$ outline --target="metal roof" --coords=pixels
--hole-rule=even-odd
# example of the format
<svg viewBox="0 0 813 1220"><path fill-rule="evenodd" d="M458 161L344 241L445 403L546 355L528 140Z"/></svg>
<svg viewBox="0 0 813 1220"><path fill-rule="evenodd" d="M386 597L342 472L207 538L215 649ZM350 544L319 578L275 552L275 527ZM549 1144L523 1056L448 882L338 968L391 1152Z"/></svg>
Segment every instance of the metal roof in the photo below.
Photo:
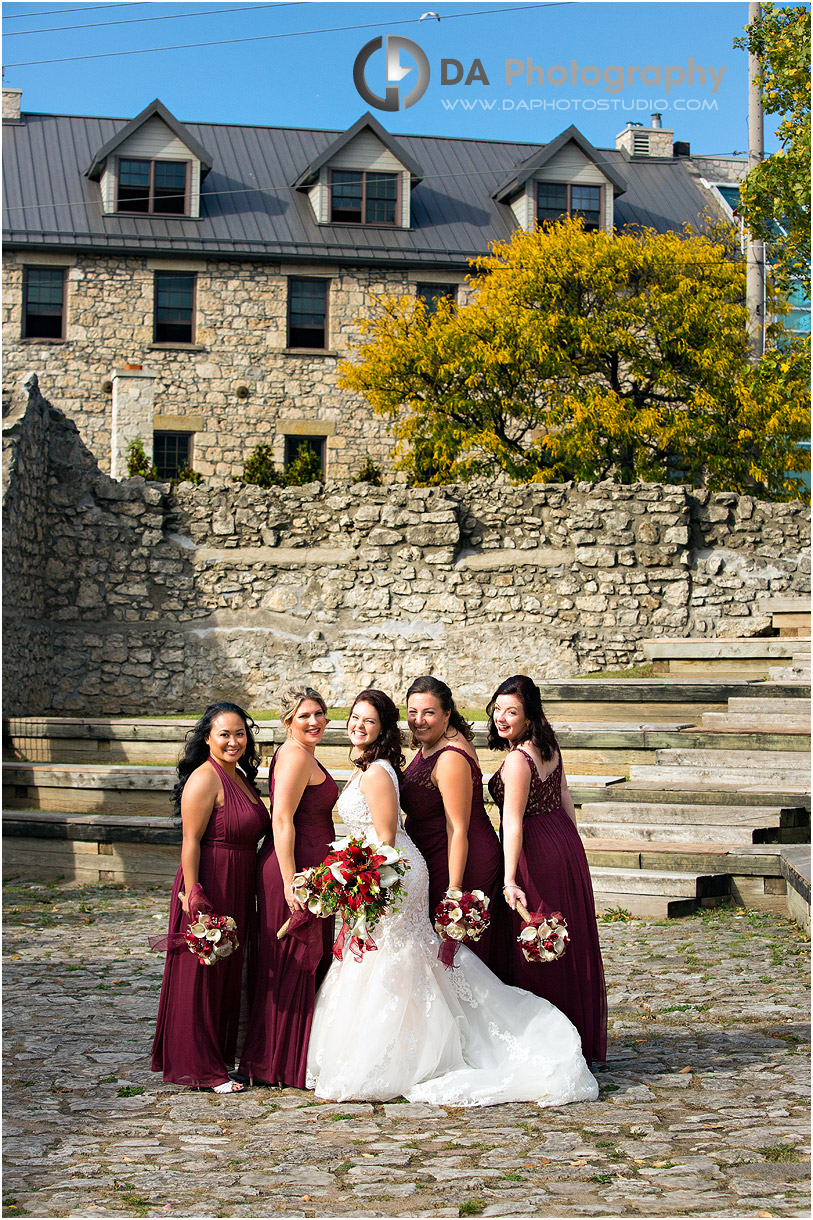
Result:
<svg viewBox="0 0 813 1220"><path fill-rule="evenodd" d="M201 217L196 219L103 215L99 184L84 176L102 149L114 142L128 120L24 113L21 124L4 126L4 243L12 248L290 260L463 267L486 251L492 241L507 239L517 228L509 205L495 201L494 193L544 146L500 141L424 136L398 136L397 143L422 173L422 181L411 190L412 221L410 229L317 223L306 195L291 184L345 133L323 130L184 123L183 127L208 154L212 167L201 187ZM683 158L646 161L612 150L598 150L608 169L627 186L615 203L616 225L643 224L662 232L695 222L714 205Z"/></svg>

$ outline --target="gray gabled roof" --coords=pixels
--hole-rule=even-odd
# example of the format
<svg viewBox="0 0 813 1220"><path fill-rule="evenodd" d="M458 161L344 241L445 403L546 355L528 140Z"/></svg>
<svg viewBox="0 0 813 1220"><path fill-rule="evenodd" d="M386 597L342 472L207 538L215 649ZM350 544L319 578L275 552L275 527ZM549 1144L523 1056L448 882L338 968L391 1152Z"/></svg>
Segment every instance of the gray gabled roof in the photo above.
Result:
<svg viewBox="0 0 813 1220"><path fill-rule="evenodd" d="M191 135L183 125L179 123L159 99L154 99L143 111L127 124L100 149L96 152L92 163L86 172L86 176L93 180L97 180L101 177L107 158L126 140L150 119L154 117L160 118L179 140L183 142L196 159L200 161L202 178L211 168L211 160L203 147Z"/></svg>
<svg viewBox="0 0 813 1220"><path fill-rule="evenodd" d="M200 218L103 214L99 184L84 176L86 169L105 148L122 138L124 119L24 114L22 123L4 129L4 240L8 248L41 251L76 251L138 256L162 255L358 265L362 264L469 270L469 261L486 253L493 242L507 240L517 227L510 207L493 197L503 184L541 151L539 144L412 135L398 136L398 150L422 171L422 180L411 192L411 228L317 223L308 198L291 185L308 167L316 163L346 132L256 126L184 123L184 138L207 150L212 168L201 188ZM616 227L641 224L662 232L699 224L705 212L717 209L684 158L647 163L612 149L597 150L603 165L627 185L615 204Z"/></svg>
<svg viewBox="0 0 813 1220"><path fill-rule="evenodd" d="M573 124L551 142L517 165L511 177L499 188L494 197L499 202L507 202L523 189L526 183L534 174L554 157L570 142L575 143L613 185L615 196L626 192L626 182L611 169L602 156Z"/></svg>
<svg viewBox="0 0 813 1220"><path fill-rule="evenodd" d="M366 129L370 130L376 137L410 173L412 186L418 185L424 175L420 167L368 111L353 126L340 136L306 167L293 183L294 189L302 189L314 184L322 167L328 163L334 156Z"/></svg>

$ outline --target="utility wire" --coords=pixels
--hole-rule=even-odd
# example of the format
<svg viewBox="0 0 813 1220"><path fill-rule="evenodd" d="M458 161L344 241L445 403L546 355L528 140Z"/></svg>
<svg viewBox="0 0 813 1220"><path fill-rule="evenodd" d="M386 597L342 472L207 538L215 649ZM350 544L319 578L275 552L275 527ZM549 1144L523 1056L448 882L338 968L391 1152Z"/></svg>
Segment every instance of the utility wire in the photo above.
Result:
<svg viewBox="0 0 813 1220"><path fill-rule="evenodd" d="M129 3L115 3L103 5L89 5L78 7L36 11L32 13L27 11L19 14L4 14L4 21L51 15L59 13L83 12L88 11L103 11L110 9L125 7L135 7L141 4L144 0L129 0Z"/></svg>
<svg viewBox="0 0 813 1220"><path fill-rule="evenodd" d="M331 27L252 36L235 39L225 39L189 44L177 44L160 47L75 56L69 56L5 64L4 70L26 66L41 66L64 62L76 62L99 59L214 46L230 45L328 33L418 24L420 17L405 20L384 22L371 22L338 27ZM576 0L554 0L554 3L523 4L497 9L477 10L464 13L452 13L442 19L446 21L482 15L500 14L509 12L560 6L576 2Z"/></svg>
<svg viewBox="0 0 813 1220"><path fill-rule="evenodd" d="M5 34L5 38L71 30L92 29L138 23L191 18L215 14L284 7L302 3L305 0L285 0L279 3L254 3L239 7L224 7L207 10L196 10L175 14L136 18L103 22L89 23L24 31L11 31Z"/></svg>

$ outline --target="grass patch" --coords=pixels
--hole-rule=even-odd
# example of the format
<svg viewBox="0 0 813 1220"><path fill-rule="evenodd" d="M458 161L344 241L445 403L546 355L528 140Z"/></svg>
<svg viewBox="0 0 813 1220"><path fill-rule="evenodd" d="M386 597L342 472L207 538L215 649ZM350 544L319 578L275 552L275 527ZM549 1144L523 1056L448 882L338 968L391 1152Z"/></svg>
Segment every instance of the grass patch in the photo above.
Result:
<svg viewBox="0 0 813 1220"><path fill-rule="evenodd" d="M515 1182L524 1182L528 1180L526 1177L519 1173L515 1172L511 1172L500 1175L501 1180L507 1180Z"/></svg>
<svg viewBox="0 0 813 1220"><path fill-rule="evenodd" d="M655 677L654 662L622 669L600 671L578 675L582 679L598 680L609 679L647 679Z"/></svg>
<svg viewBox="0 0 813 1220"><path fill-rule="evenodd" d="M635 918L629 910L619 906L620 907L610 908L601 913L598 918L599 922L607 924L617 922L627 922L631 921Z"/></svg>
<svg viewBox="0 0 813 1220"><path fill-rule="evenodd" d="M778 1144L755 1149L756 1152L764 1157L766 1161L774 1163L791 1163L801 1161L802 1157L798 1150L794 1146Z"/></svg>
<svg viewBox="0 0 813 1220"><path fill-rule="evenodd" d="M486 1206L486 1200L480 1197L473 1197L460 1205L458 1211L459 1216L479 1215L483 1212Z"/></svg>
<svg viewBox="0 0 813 1220"><path fill-rule="evenodd" d="M144 1087L140 1086L123 1086L117 1090L117 1097L130 1097L143 1095L145 1091Z"/></svg>

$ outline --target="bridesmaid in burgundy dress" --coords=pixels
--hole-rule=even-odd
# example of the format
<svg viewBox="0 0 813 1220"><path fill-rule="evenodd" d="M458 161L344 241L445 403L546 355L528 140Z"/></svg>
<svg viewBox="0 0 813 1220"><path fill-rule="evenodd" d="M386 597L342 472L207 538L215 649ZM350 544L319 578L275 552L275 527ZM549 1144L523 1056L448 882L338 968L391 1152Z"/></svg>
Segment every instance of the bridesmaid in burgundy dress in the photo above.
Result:
<svg viewBox="0 0 813 1220"><path fill-rule="evenodd" d="M234 1063L240 1013L243 952L255 932L254 896L257 844L269 828L268 814L253 783L260 761L252 733L253 723L242 709L230 702L210 704L190 736L178 768L179 777L172 800L184 823L181 862L172 890L168 936L155 939L153 946L167 951L152 1057L152 1070L163 1072L163 1080L228 1093L243 1088L229 1079L228 1072ZM181 938L191 922L201 910L235 918L240 946L228 957L211 966L201 966Z"/></svg>
<svg viewBox="0 0 813 1220"><path fill-rule="evenodd" d="M405 829L426 860L429 873L429 917L434 923L434 912L448 888L484 891L491 901L493 918L495 899L499 896L502 862L498 837L484 810L482 775L472 740L472 728L456 708L449 686L431 675L415 679L407 694L407 716L414 746L421 747L404 772L400 800L406 816ZM478 942L469 942L467 946L491 967L492 944L496 944L493 924Z"/></svg>
<svg viewBox="0 0 813 1220"><path fill-rule="evenodd" d="M287 691L281 698L280 716L289 738L273 755L269 775L273 830L259 854L257 878L259 945L256 967L250 973L252 1000L248 1029L239 1069L240 1080L305 1088L307 1052L316 993L330 963L334 935L333 920L312 918L296 933L277 940L277 931L294 912L304 908L293 896L292 881L297 871L322 863L335 836L332 813L339 792L336 783L314 755L328 722L326 703L317 691L305 686Z"/></svg>
<svg viewBox="0 0 813 1220"><path fill-rule="evenodd" d="M568 788L557 740L543 712L539 689L528 676L516 675L500 684L489 703L489 748L510 751L498 772L491 779L488 786L501 812L501 833L505 857L504 895L512 910L513 942L506 969L499 970L503 980L539 995L563 1011L580 1032L584 1057L589 1064L606 1060L607 1001L591 881L584 848L576 827L575 810ZM527 962L516 940L522 923L515 909L518 901L532 914L542 906L562 913L569 928L570 944L562 958L542 964Z"/></svg>

